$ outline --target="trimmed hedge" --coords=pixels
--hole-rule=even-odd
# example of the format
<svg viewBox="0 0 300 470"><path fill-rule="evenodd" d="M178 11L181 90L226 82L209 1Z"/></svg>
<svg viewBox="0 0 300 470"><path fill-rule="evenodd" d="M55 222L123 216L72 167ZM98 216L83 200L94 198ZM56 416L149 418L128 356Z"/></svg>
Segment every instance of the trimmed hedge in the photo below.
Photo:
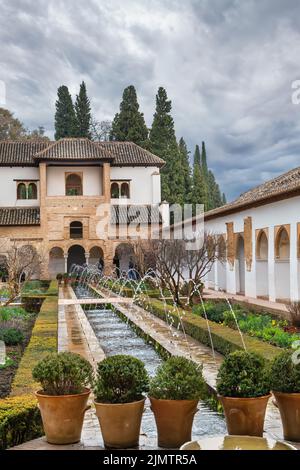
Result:
<svg viewBox="0 0 300 470"><path fill-rule="evenodd" d="M35 398L31 395L23 395L25 396L9 397L11 398L0 399L0 451L20 444L26 441L39 437L43 434L43 428L40 413Z"/></svg>
<svg viewBox="0 0 300 470"><path fill-rule="evenodd" d="M21 395L37 390L38 384L33 381L32 374L32 370L36 363L38 362L49 353L57 351L57 338L58 316L58 297L53 295L44 300L33 329L30 341L25 351L21 360L12 385L12 391L11 395Z"/></svg>
<svg viewBox="0 0 300 470"><path fill-rule="evenodd" d="M178 308L181 318L181 322L176 309L168 307L166 312L164 302L152 298L150 302L146 297L140 296L138 302L143 307L166 322L166 313L173 326L182 330L182 324L186 333L203 344L211 346L206 320L194 314ZM243 349L241 338L237 331L223 325L208 321L215 350L224 355L234 351ZM282 349L271 345L249 336L244 333L243 336L248 352L255 352L262 355L265 359L269 361L273 360L276 356L282 352Z"/></svg>

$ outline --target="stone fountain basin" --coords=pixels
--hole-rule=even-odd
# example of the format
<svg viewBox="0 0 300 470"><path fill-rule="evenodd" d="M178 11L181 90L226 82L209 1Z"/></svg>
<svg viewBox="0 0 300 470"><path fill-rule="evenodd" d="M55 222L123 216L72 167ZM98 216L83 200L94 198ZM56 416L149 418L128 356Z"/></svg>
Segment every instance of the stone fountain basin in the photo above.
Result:
<svg viewBox="0 0 300 470"><path fill-rule="evenodd" d="M180 450L188 450L192 451L203 450L298 450L294 446L282 441L278 441L268 438L249 436L235 436L217 436L199 440L187 442L181 446Z"/></svg>

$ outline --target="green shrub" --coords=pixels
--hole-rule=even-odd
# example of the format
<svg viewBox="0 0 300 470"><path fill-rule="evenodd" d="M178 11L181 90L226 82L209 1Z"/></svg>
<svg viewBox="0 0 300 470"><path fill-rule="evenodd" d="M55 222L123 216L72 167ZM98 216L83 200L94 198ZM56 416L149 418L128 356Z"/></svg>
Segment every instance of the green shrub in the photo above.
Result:
<svg viewBox="0 0 300 470"><path fill-rule="evenodd" d="M85 387L92 385L93 379L93 369L89 362L80 355L69 352L64 352L60 353L54 353L47 356L39 362L32 371L33 379L41 383L43 392L48 395L65 395L78 394L83 392Z"/></svg>
<svg viewBox="0 0 300 470"><path fill-rule="evenodd" d="M193 313L194 313L201 316L205 319L205 313L206 311L206 314L208 319L217 323L222 323L224 320L224 312L229 309L228 308L228 304L223 302L214 302L208 301L204 303L205 311L205 312L204 312L203 306L200 304L194 307L193 309Z"/></svg>
<svg viewBox="0 0 300 470"><path fill-rule="evenodd" d="M300 393L300 363L296 364L293 360L293 352L286 351L281 354L275 358L271 365L271 390L279 392L288 393Z"/></svg>
<svg viewBox="0 0 300 470"><path fill-rule="evenodd" d="M224 360L219 370L217 378L217 390L220 395L230 397L252 398L267 395L270 391L270 379L268 370L264 358L255 353L251 353L244 351L237 351L228 355Z"/></svg>
<svg viewBox="0 0 300 470"><path fill-rule="evenodd" d="M193 362L183 357L173 356L166 360L162 365L158 367L155 377L150 382L149 396L159 399L176 400L188 400L199 399L204 393L206 386L202 374L202 369Z"/></svg>
<svg viewBox="0 0 300 470"><path fill-rule="evenodd" d="M97 376L94 390L97 401L107 403L127 403L137 401L142 399L144 393L148 391L149 381L148 375L143 362L135 357L128 355L115 355L105 359L98 364Z"/></svg>
<svg viewBox="0 0 300 470"><path fill-rule="evenodd" d="M18 445L26 441L39 437L43 434L43 428L40 413L35 398L31 395L22 395L24 396L12 397L4 399L0 399L0 451L10 447Z"/></svg>
<svg viewBox="0 0 300 470"><path fill-rule="evenodd" d="M30 315L29 314L24 308L20 307L0 307L0 322L5 322L14 318L26 318Z"/></svg>
<svg viewBox="0 0 300 470"><path fill-rule="evenodd" d="M3 340L4 342L7 346L11 346L21 344L24 340L24 336L21 330L20 330L16 328L2 328L0 331L0 340Z"/></svg>
<svg viewBox="0 0 300 470"><path fill-rule="evenodd" d="M44 357L50 353L57 351L57 337L58 315L58 298L55 296L50 296L45 299L35 322L30 341L26 348L13 381L12 388L12 395L19 395L31 393L37 389L38 385L32 378L32 370L37 363Z"/></svg>

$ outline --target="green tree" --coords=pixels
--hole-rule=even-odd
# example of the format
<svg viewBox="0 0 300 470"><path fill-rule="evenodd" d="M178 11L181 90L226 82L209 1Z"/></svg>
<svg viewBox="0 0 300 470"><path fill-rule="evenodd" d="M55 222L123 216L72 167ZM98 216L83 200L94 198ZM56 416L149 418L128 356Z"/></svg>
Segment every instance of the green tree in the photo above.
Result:
<svg viewBox="0 0 300 470"><path fill-rule="evenodd" d="M213 173L210 169L208 172L208 192L209 196L208 201L208 210L213 209L219 207L223 204L222 201L222 197L219 186L216 181Z"/></svg>
<svg viewBox="0 0 300 470"><path fill-rule="evenodd" d="M207 157L206 152L205 143L206 142L202 141L201 162L201 165L203 174L205 178L207 178L208 172Z"/></svg>
<svg viewBox="0 0 300 470"><path fill-rule="evenodd" d="M24 138L26 134L26 130L23 124L19 119L15 118L13 114L8 110L4 108L0 108L0 140L5 140L9 139L14 140L20 140Z"/></svg>
<svg viewBox="0 0 300 470"><path fill-rule="evenodd" d="M183 138L182 136L179 142L179 150L181 158L181 165L183 173L184 181L184 195L185 201L183 202L187 203L190 201L191 187L191 171L189 159L189 152L187 148L187 146Z"/></svg>
<svg viewBox="0 0 300 470"><path fill-rule="evenodd" d="M116 114L113 120L110 135L110 140L125 141L131 141L143 147L147 148L148 144L147 142L148 136L148 129L145 123L144 116L139 110L139 106L135 87L132 85L124 89L122 100L120 106L120 112Z"/></svg>
<svg viewBox="0 0 300 470"><path fill-rule="evenodd" d="M84 80L80 85L79 93L76 98L75 105L75 137L91 138L91 108L90 101L87 95L87 92Z"/></svg>
<svg viewBox="0 0 300 470"><path fill-rule="evenodd" d="M75 133L75 113L71 95L70 94L67 86L63 85L58 88L57 95L57 100L55 104L56 108L55 117L55 139L57 140L61 138L68 137L74 137Z"/></svg>
<svg viewBox="0 0 300 470"><path fill-rule="evenodd" d="M200 146L196 145L194 156L193 165L192 188L190 201L193 205L193 214L195 214L195 208L196 204L204 204L204 209L206 210L207 201L206 198L206 192L203 174L200 162L200 152L199 147Z"/></svg>
<svg viewBox="0 0 300 470"><path fill-rule="evenodd" d="M222 195L222 205L225 205L227 202L226 197L224 192Z"/></svg>
<svg viewBox="0 0 300 470"><path fill-rule="evenodd" d="M162 199L166 200L170 203L178 203L182 204L184 201L184 176L182 166L181 156L176 138L173 119L171 115L172 104L168 99L166 90L162 87L160 87L156 96L156 108L150 133L150 148L153 153L163 159L166 163L161 172Z"/></svg>

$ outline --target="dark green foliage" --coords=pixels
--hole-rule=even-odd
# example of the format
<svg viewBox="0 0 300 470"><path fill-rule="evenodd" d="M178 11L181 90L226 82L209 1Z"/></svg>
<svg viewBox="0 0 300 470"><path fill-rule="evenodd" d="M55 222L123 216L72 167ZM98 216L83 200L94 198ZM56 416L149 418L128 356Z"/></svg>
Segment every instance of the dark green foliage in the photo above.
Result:
<svg viewBox="0 0 300 470"><path fill-rule="evenodd" d="M207 207L207 190L204 177L201 166L201 159L199 147L200 146L196 145L194 156L193 170L192 181L192 187L190 201L193 205L193 212L195 215L195 208L196 204L204 204L204 211Z"/></svg>
<svg viewBox="0 0 300 470"><path fill-rule="evenodd" d="M122 100L120 107L120 112L116 114L112 123L112 127L110 135L110 140L123 141L131 141L145 148L148 148L148 130L145 122L143 113L140 112L135 87L131 85L124 89Z"/></svg>
<svg viewBox="0 0 300 470"><path fill-rule="evenodd" d="M93 372L91 364L81 356L70 352L49 354L36 365L32 371L32 375L35 380L41 383L44 393L50 395L61 395L78 394L83 392L85 387L92 385L93 379Z"/></svg>
<svg viewBox="0 0 300 470"><path fill-rule="evenodd" d="M98 364L97 376L94 390L97 402L112 403L128 403L140 400L142 399L144 394L148 391L149 383L148 375L143 362L135 357L128 355L117 355L106 358Z"/></svg>
<svg viewBox="0 0 300 470"><path fill-rule="evenodd" d="M208 202L207 202L209 210L218 207L222 206L223 202L222 203L222 198L219 186L216 182L215 177L212 171L210 170L209 169L207 176L207 184Z"/></svg>
<svg viewBox="0 0 300 470"><path fill-rule="evenodd" d="M79 94L77 95L75 103L75 136L83 138L91 138L91 110L90 101L87 95L87 92L85 82L83 81L80 86Z"/></svg>
<svg viewBox="0 0 300 470"><path fill-rule="evenodd" d="M226 197L224 192L222 195L222 205L225 205L227 202Z"/></svg>
<svg viewBox="0 0 300 470"><path fill-rule="evenodd" d="M205 318L205 313L206 313L208 319L217 323L222 323L224 319L224 313L228 308L228 304L223 302L211 302L207 301L204 305L205 308L205 312L201 304L198 305L193 308L193 313L200 315L204 318Z"/></svg>
<svg viewBox="0 0 300 470"><path fill-rule="evenodd" d="M201 166L204 177L206 178L208 174L207 156L206 153L205 143L206 142L202 141L201 162Z"/></svg>
<svg viewBox="0 0 300 470"><path fill-rule="evenodd" d="M0 340L4 341L4 342L7 346L11 346L21 344L24 340L24 336L21 330L17 328L1 328L0 333Z"/></svg>
<svg viewBox="0 0 300 470"><path fill-rule="evenodd" d="M20 444L26 441L34 439L43 435L43 427L40 412L35 398L32 393L31 395L16 396L0 400L0 451Z"/></svg>
<svg viewBox="0 0 300 470"><path fill-rule="evenodd" d="M183 202L185 203L189 203L190 201L191 186L192 182L191 179L191 171L189 159L189 152L187 148L186 144L182 136L179 142L179 149L181 160L181 166L183 174L184 183L184 187Z"/></svg>
<svg viewBox="0 0 300 470"><path fill-rule="evenodd" d="M206 389L205 383L202 374L202 369L193 362L183 357L173 356L166 360L162 365L158 367L155 377L150 382L149 396L159 399L176 400L188 400L199 399L204 393Z"/></svg>
<svg viewBox="0 0 300 470"><path fill-rule="evenodd" d="M163 87L160 87L156 96L156 108L149 136L150 140L150 148L153 153L163 159L166 163L161 172L162 200L166 200L170 203L183 203L185 198L185 176L182 167L182 157L176 139L174 125L174 121L171 115L172 104L168 99L166 91Z"/></svg>
<svg viewBox="0 0 300 470"><path fill-rule="evenodd" d="M72 98L69 92L68 87L63 85L58 88L57 95L55 119L55 139L58 140L65 137L75 137L75 113Z"/></svg>
<svg viewBox="0 0 300 470"><path fill-rule="evenodd" d="M253 398L263 396L270 393L270 379L269 372L264 359L256 353L251 353L244 351L235 351L226 357L220 367L217 378L217 390L219 395L227 397Z"/></svg>
<svg viewBox="0 0 300 470"><path fill-rule="evenodd" d="M299 355L297 352L293 352L285 351L274 359L271 366L271 390L284 393L300 393L300 370Z"/></svg>

